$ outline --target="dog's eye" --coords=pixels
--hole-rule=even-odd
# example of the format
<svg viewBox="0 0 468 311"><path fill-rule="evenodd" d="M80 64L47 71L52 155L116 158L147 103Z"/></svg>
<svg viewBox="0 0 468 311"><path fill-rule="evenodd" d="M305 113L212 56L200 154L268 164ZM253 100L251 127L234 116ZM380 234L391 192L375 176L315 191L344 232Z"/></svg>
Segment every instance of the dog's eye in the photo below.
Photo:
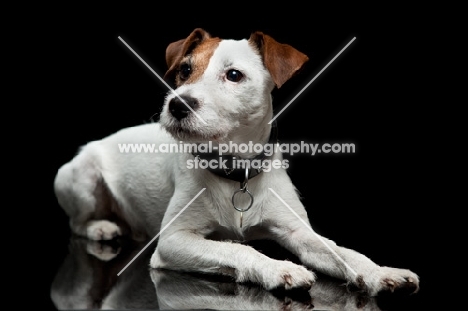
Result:
<svg viewBox="0 0 468 311"><path fill-rule="evenodd" d="M226 77L229 81L236 82L238 82L243 78L243 74L239 71L234 69L232 69L227 72Z"/></svg>
<svg viewBox="0 0 468 311"><path fill-rule="evenodd" d="M182 63L179 69L179 75L180 79L184 81L188 79L191 73L191 66L189 64L185 63L183 65Z"/></svg>

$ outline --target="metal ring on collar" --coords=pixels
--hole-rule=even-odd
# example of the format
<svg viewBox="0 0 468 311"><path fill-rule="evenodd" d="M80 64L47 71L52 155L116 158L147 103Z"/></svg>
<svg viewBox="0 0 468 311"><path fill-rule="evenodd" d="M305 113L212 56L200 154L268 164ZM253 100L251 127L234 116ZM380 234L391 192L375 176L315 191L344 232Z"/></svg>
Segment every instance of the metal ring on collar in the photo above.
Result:
<svg viewBox="0 0 468 311"><path fill-rule="evenodd" d="M245 188L246 189L239 189L236 191L234 193L232 197L232 202L233 206L237 211L241 212L245 212L249 210L252 206L254 201L254 197L253 196L249 191L249 190ZM234 199L237 193L240 193L238 192L247 193L250 197L250 202L246 209L242 209L240 208L235 205Z"/></svg>

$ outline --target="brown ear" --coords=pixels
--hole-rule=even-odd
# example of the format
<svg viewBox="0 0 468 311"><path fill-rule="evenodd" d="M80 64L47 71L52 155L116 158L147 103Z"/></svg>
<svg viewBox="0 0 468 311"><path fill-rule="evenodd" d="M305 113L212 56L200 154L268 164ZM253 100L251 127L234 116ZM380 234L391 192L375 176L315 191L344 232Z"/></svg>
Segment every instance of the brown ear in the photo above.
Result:
<svg viewBox="0 0 468 311"><path fill-rule="evenodd" d="M279 88L296 73L299 71L308 60L308 57L291 46L286 44L282 44L276 41L271 37L258 31L251 34L249 41L252 44L257 48L262 56L264 64L270 73L277 88Z"/></svg>
<svg viewBox="0 0 468 311"><path fill-rule="evenodd" d="M182 39L172 43L167 46L166 51L166 61L168 69L163 78L172 80L174 78L174 74L177 68L177 66L183 57L191 52L195 47L206 39L211 37L209 33L204 30L200 28L195 28L192 32L186 39Z"/></svg>

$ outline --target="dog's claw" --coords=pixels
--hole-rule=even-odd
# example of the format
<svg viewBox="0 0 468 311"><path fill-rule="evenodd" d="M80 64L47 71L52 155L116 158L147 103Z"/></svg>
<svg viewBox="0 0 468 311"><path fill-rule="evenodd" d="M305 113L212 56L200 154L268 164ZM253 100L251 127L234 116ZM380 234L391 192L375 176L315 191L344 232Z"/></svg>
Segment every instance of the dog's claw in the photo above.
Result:
<svg viewBox="0 0 468 311"><path fill-rule="evenodd" d="M365 283L362 275L359 275L356 279L356 286L361 290L365 290L367 287Z"/></svg>
<svg viewBox="0 0 468 311"><path fill-rule="evenodd" d="M384 281L390 290L392 292L393 292L396 286L394 281L393 281L389 279L385 279Z"/></svg>
<svg viewBox="0 0 468 311"><path fill-rule="evenodd" d="M415 283L415 282L411 277L407 277L406 280L407 282L411 283Z"/></svg>
<svg viewBox="0 0 468 311"><path fill-rule="evenodd" d="M408 277L404 279L407 281L406 287L413 290L412 291L411 294L417 293L419 290L419 285L418 285L416 280L415 279L411 277Z"/></svg>

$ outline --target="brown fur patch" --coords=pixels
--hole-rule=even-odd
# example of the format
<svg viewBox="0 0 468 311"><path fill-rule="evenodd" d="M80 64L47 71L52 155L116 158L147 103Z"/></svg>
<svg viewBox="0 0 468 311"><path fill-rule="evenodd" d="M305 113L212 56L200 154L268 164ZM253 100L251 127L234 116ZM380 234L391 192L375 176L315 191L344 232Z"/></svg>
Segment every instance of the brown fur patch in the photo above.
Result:
<svg viewBox="0 0 468 311"><path fill-rule="evenodd" d="M193 83L200 79L203 74L208 66L210 60L221 40L220 38L210 38L205 40L194 49L192 53L188 57L192 72L188 79L186 81L182 81L178 76L176 79L176 83L178 86L185 83Z"/></svg>

